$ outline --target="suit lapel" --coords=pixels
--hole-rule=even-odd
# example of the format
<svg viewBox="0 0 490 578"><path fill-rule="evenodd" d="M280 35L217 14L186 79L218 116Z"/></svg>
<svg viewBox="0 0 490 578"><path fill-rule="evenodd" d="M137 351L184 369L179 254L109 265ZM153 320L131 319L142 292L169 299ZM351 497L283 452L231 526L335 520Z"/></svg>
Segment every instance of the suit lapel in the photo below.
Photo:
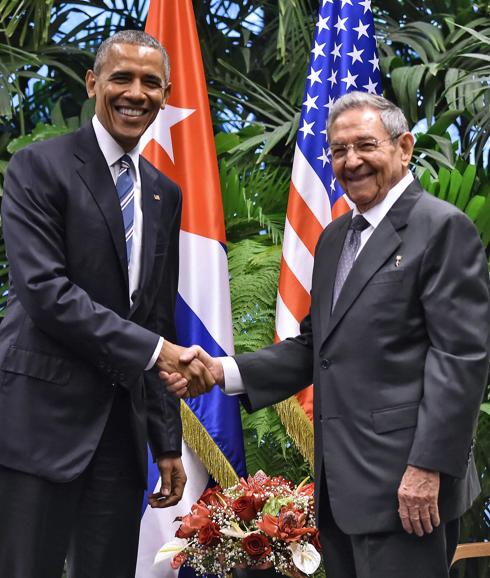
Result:
<svg viewBox="0 0 490 578"><path fill-rule="evenodd" d="M350 219L342 230L340 251L337 243L334 248L335 256L335 262L331 270L324 273L329 276L325 286L328 288L322 308L322 320L329 320L323 322L324 332L321 337L322 345L329 336L355 301L363 289L372 277L397 249L402 241L397 231L405 226L412 208L421 195L423 190L419 183L416 179L405 191L374 231L356 260L343 286L334 309L330 314L333 287L335 280L337 266Z"/></svg>
<svg viewBox="0 0 490 578"><path fill-rule="evenodd" d="M80 129L78 143L80 148L75 155L84 163L76 170L91 193L105 220L113 241L115 250L121 267L121 271L128 286L128 269L124 227L120 205L112 176L97 141L91 122Z"/></svg>
<svg viewBox="0 0 490 578"><path fill-rule="evenodd" d="M133 313L140 303L144 287L148 280L153 267L158 229L161 211L159 206L161 202L160 197L156 192L156 174L149 171L147 165L140 160L141 195L143 219L143 226L140 281L137 292L131 308L130 315Z"/></svg>

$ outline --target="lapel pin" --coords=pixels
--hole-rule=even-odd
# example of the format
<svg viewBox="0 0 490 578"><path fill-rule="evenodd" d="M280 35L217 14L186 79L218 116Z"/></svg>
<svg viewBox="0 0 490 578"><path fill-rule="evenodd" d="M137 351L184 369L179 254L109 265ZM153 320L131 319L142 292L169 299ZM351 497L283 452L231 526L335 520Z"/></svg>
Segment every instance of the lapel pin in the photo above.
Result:
<svg viewBox="0 0 490 578"><path fill-rule="evenodd" d="M159 201L161 200L159 195L158 194L154 194L154 196L153 194L154 200Z"/></svg>
<svg viewBox="0 0 490 578"><path fill-rule="evenodd" d="M397 255L395 258L395 267L399 267L402 259L402 257L401 255Z"/></svg>

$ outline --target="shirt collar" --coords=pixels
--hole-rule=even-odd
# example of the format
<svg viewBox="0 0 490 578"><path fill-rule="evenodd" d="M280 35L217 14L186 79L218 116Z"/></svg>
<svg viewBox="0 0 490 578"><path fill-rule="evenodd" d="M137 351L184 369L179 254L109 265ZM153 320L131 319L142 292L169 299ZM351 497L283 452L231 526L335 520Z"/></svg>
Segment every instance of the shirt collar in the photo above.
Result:
<svg viewBox="0 0 490 578"><path fill-rule="evenodd" d="M412 173L409 171L393 188L389 190L385 198L379 203L375 205L363 213L362 214L372 227L376 228L389 211L394 204L403 193L411 182L413 182L414 178ZM362 213L360 213L356 206L354 206L352 217Z"/></svg>
<svg viewBox="0 0 490 578"><path fill-rule="evenodd" d="M139 161L139 145L130 151L126 153L120 145L100 122L95 114L92 119L92 122L98 144L107 163L110 168L125 154L127 154L131 159L136 171Z"/></svg>

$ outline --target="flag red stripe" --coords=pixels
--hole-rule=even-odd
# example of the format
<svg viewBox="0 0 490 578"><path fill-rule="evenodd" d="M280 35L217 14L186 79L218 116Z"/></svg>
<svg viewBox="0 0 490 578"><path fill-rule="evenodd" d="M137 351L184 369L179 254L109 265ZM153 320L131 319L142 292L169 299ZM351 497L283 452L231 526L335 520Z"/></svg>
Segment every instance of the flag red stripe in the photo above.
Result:
<svg viewBox="0 0 490 578"><path fill-rule="evenodd" d="M291 225L312 255L314 255L316 245L323 228L307 204L298 192L293 183L291 183L287 211L287 217Z"/></svg>
<svg viewBox="0 0 490 578"><path fill-rule="evenodd" d="M300 322L308 312L310 304L310 296L289 267L286 261L282 257L281 268L281 272L279 282L279 292L283 301L295 318Z"/></svg>

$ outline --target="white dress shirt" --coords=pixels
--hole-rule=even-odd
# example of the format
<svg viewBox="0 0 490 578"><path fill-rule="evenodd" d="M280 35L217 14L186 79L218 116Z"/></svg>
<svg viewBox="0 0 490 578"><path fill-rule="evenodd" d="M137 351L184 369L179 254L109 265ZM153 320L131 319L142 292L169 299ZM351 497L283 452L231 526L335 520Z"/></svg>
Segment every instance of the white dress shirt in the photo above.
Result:
<svg viewBox="0 0 490 578"><path fill-rule="evenodd" d="M356 255L357 258L377 226L378 226L394 204L414 179L413 174L409 171L387 194L382 201L366 211L362 215L368 222L370 226L361 232L361 241L359 249ZM220 357L223 367L225 382L224 390L227 395L238 395L246 392L236 361L231 357ZM352 217L362 213L354 206Z"/></svg>
<svg viewBox="0 0 490 578"><path fill-rule="evenodd" d="M131 160L130 172L134 185L134 218L131 257L128 270L129 288L129 302L131 306L133 302L132 296L139 286L141 270L142 244L143 228L143 220L141 190L141 183L139 167L139 159L140 153L138 145L127 153L123 149L100 122L96 115L93 116L92 122L98 144L110 170L115 185L120 169L120 160L123 155L128 155ZM158 344L154 352L145 369L150 369L155 363L164 341L161 336Z"/></svg>

